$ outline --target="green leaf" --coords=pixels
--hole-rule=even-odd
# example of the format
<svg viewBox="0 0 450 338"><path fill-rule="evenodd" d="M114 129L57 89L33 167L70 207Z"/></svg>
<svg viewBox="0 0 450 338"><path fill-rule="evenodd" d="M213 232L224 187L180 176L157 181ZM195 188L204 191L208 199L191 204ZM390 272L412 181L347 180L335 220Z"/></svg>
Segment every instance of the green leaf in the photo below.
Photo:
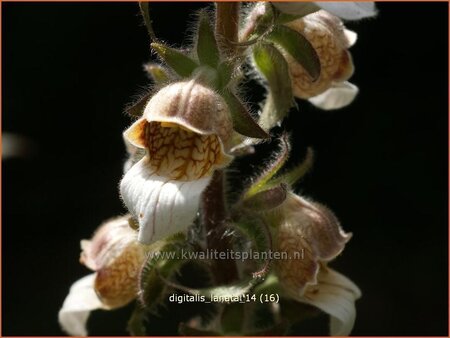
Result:
<svg viewBox="0 0 450 338"><path fill-rule="evenodd" d="M220 60L220 54L215 37L214 32L210 24L210 19L208 15L204 10L200 14L198 33L197 48L197 55L200 63L216 68Z"/></svg>
<svg viewBox="0 0 450 338"><path fill-rule="evenodd" d="M165 84L169 82L171 77L167 70L165 68L158 64L153 63L149 63L144 66L145 71L148 75L153 81L155 83L160 85Z"/></svg>
<svg viewBox="0 0 450 338"><path fill-rule="evenodd" d="M146 105L152 95L152 94L151 90L149 92L140 97L140 98L133 103L129 105L125 108L125 113L126 113L131 116L136 117L141 117L144 111Z"/></svg>
<svg viewBox="0 0 450 338"><path fill-rule="evenodd" d="M292 169L278 177L272 179L266 186L276 186L283 183L287 184L289 186L293 186L295 183L306 175L312 167L314 159L314 154L312 149L308 147L306 155L303 161Z"/></svg>
<svg viewBox="0 0 450 338"><path fill-rule="evenodd" d="M279 206L285 201L287 194L287 187L285 183L281 183L274 187L257 193L251 197L243 201L242 206L249 209L256 211L268 211Z"/></svg>
<svg viewBox="0 0 450 338"><path fill-rule="evenodd" d="M274 12L275 19L275 23L282 24L290 22L301 18L307 15L315 12L321 9L320 7L315 4L311 2L296 2L295 5L296 9L295 14L290 14L282 12L275 7L277 6L272 5Z"/></svg>
<svg viewBox="0 0 450 338"><path fill-rule="evenodd" d="M320 60L314 48L306 38L298 32L284 25L278 25L273 28L271 33L266 36L267 40L271 41L280 46L285 50L301 65L302 65L314 81L319 77L321 69Z"/></svg>
<svg viewBox="0 0 450 338"><path fill-rule="evenodd" d="M268 164L265 170L252 184L244 195L244 199L247 199L253 196L259 192L267 189L267 184L277 173L283 166L286 162L289 156L290 146L287 135L284 134L280 139L280 149L277 154L274 158L272 162Z"/></svg>
<svg viewBox="0 0 450 338"><path fill-rule="evenodd" d="M252 117L246 108L234 94L229 91L225 91L222 95L226 102L232 116L233 124L234 129L239 133L246 136L254 138L270 138L270 135L265 132Z"/></svg>
<svg viewBox="0 0 450 338"><path fill-rule="evenodd" d="M237 221L233 225L246 237L252 242L256 251L260 254L259 260L259 264L258 271L254 272L253 275L254 278L258 278L262 277L266 275L269 269L270 262L268 254L272 249L272 240L270 231L266 223L261 218L256 215L247 215L249 216L242 217ZM263 253L267 253L267 257L263 257ZM248 257L251 258L256 258L254 257Z"/></svg>
<svg viewBox="0 0 450 338"><path fill-rule="evenodd" d="M219 90L221 90L225 88L231 80L233 76L233 69L234 65L230 62L228 61L224 61L219 64L217 68L217 72L219 77Z"/></svg>
<svg viewBox="0 0 450 338"><path fill-rule="evenodd" d="M179 76L184 77L189 77L198 66L198 64L191 58L179 51L159 43L152 43L151 46L157 53L166 63L169 67L173 69Z"/></svg>
<svg viewBox="0 0 450 338"><path fill-rule="evenodd" d="M185 240L185 236L181 234L176 234L165 241L155 243L148 252L148 257L142 268L139 279L139 299L141 303L148 311L152 311L160 302L166 289L166 284L165 279L170 277L174 273L186 262L181 255L181 250L188 250L187 244Z"/></svg>
<svg viewBox="0 0 450 338"><path fill-rule="evenodd" d="M152 26L152 22L150 17L149 4L148 2L139 2L140 11L142 16L149 35L152 41L157 41L157 39L154 33Z"/></svg>
<svg viewBox="0 0 450 338"><path fill-rule="evenodd" d="M253 57L255 66L261 73L268 83L270 96L273 101L273 111L268 111L267 113L276 115L275 120L280 121L285 117L294 103L290 75L287 63L280 51L271 44L265 43L254 45L253 52Z"/></svg>

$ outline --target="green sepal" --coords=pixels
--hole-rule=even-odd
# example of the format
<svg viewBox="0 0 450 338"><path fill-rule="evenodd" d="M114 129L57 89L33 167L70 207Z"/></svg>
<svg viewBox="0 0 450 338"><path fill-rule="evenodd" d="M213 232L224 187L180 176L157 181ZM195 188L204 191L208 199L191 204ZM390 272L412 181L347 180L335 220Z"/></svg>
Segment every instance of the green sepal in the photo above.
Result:
<svg viewBox="0 0 450 338"><path fill-rule="evenodd" d="M218 90L220 89L219 84L220 82L219 75L216 69L211 67L207 65L202 65L197 68L196 68L192 74L192 78L194 78L199 82L203 84L212 89Z"/></svg>
<svg viewBox="0 0 450 338"><path fill-rule="evenodd" d="M253 210L259 212L263 212L268 211L277 207L282 204L285 200L287 196L287 184L281 183L274 187L261 191L257 193L251 197L243 201L242 206L245 208Z"/></svg>
<svg viewBox="0 0 450 338"><path fill-rule="evenodd" d="M269 43L261 43L253 46L253 59L256 67L269 84L269 95L273 101L273 111L267 112L276 116L275 121L280 121L285 117L294 103L291 81L288 65L284 57L278 49L273 45Z"/></svg>
<svg viewBox="0 0 450 338"><path fill-rule="evenodd" d="M320 7L315 4L311 2L296 2L297 8L298 8L295 14L290 14L279 11L276 7L272 5L272 8L274 12L275 20L274 20L276 24L282 24L290 22L301 18L307 15L315 12L321 9L320 8ZM301 3L302 7L300 10L298 7Z"/></svg>
<svg viewBox="0 0 450 338"><path fill-rule="evenodd" d="M208 15L205 11L202 11L199 16L199 23L197 45L197 56L200 63L211 67L216 68L219 63L220 59L220 54L215 37L214 32L210 24L210 19Z"/></svg>
<svg viewBox="0 0 450 338"><path fill-rule="evenodd" d="M271 29L274 22L274 13L272 6L268 3L266 3L265 6L264 14L258 17L257 18L255 24L254 29L249 37L250 39L254 41L258 41L265 34ZM248 42L249 40L245 41Z"/></svg>
<svg viewBox="0 0 450 338"><path fill-rule="evenodd" d="M248 214L236 221L233 226L240 231L243 235L249 239L254 246L256 252L263 253L267 253L272 250L272 239L270 231L268 226L263 219L253 214ZM263 277L267 274L269 270L270 260L262 257L259 260L258 271L253 272L253 278L259 278Z"/></svg>
<svg viewBox="0 0 450 338"><path fill-rule="evenodd" d="M264 139L265 138L270 138L270 135L260 127L250 114L247 109L239 99L232 93L226 89L222 95L226 102L230 111L233 123L233 128L239 133L245 136Z"/></svg>
<svg viewBox="0 0 450 338"><path fill-rule="evenodd" d="M253 183L249 188L244 195L244 199L247 199L262 191L267 189L267 184L278 172L284 165L288 159L289 156L290 146L287 135L284 134L280 139L280 149L277 154L274 158L272 162L268 165L266 169Z"/></svg>
<svg viewBox="0 0 450 338"><path fill-rule="evenodd" d="M320 75L321 67L320 60L314 48L308 40L300 33L284 25L276 25L273 29L265 38L270 41L280 46L290 54L308 73L314 82Z"/></svg>
<svg viewBox="0 0 450 338"><path fill-rule="evenodd" d="M133 103L125 107L125 113L129 115L130 116L137 117L141 117L144 111L145 107L147 103L150 99L153 93L149 90L146 94L143 95Z"/></svg>
<svg viewBox="0 0 450 338"><path fill-rule="evenodd" d="M312 149L308 147L305 157L301 163L296 166L285 173L277 177L270 180L267 185L269 187L277 186L280 184L287 184L288 186L292 186L301 179L309 172L312 167L314 159L314 154Z"/></svg>
<svg viewBox="0 0 450 338"><path fill-rule="evenodd" d="M199 65L193 59L181 52L177 50L164 45L160 43L152 43L151 46L156 53L164 60L167 65L175 71L179 76L184 77L189 77Z"/></svg>
<svg viewBox="0 0 450 338"><path fill-rule="evenodd" d="M160 302L161 302L167 286L165 279L169 277L174 273L187 261L181 258L181 250L188 250L187 244L184 234L176 234L165 240L157 242L149 248L148 257L141 270L139 278L139 302L149 311L153 311ZM163 259L164 255L173 255L171 260L170 258Z"/></svg>
<svg viewBox="0 0 450 338"><path fill-rule="evenodd" d="M258 296L262 294L280 294L281 297L284 293L284 290L280 284L278 279L274 273L270 273L267 277L263 282L256 286L254 290L253 289L254 294Z"/></svg>
<svg viewBox="0 0 450 338"><path fill-rule="evenodd" d="M162 85L166 84L171 81L171 77L167 69L160 65L155 63L149 63L144 66L144 68L147 74L152 80L155 84Z"/></svg>
<svg viewBox="0 0 450 338"><path fill-rule="evenodd" d="M226 61L222 62L218 65L217 70L219 81L218 86L219 84L219 90L223 90L228 85L231 80L233 76L233 72L234 68L233 64L229 61Z"/></svg>

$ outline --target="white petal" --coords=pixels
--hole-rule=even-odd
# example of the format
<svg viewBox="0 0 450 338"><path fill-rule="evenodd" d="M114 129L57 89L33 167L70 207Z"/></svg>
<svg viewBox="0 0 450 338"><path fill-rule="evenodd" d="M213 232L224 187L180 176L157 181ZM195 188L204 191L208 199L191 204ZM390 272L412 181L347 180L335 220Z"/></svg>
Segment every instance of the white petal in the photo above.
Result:
<svg viewBox="0 0 450 338"><path fill-rule="evenodd" d="M357 33L351 30L344 28L344 35L346 36L348 43L347 48L348 48L352 46L356 43L358 35L357 34Z"/></svg>
<svg viewBox="0 0 450 338"><path fill-rule="evenodd" d="M317 107L326 110L340 109L350 104L355 98L359 91L358 87L346 81L344 82L337 83L323 93L309 99L310 102Z"/></svg>
<svg viewBox="0 0 450 338"><path fill-rule="evenodd" d="M142 244L149 244L176 232L184 230L191 225L197 213L201 194L210 181L210 177L200 179L193 181L176 181L165 177L161 177L151 172L147 164L147 159L145 156L129 170L123 178L120 185L120 189L123 200L128 209L139 221L140 228L138 239Z"/></svg>
<svg viewBox="0 0 450 338"><path fill-rule="evenodd" d="M323 9L343 19L348 20L358 20L363 18L375 16L377 12L374 2L314 2Z"/></svg>
<svg viewBox="0 0 450 338"><path fill-rule="evenodd" d="M348 278L337 272L328 268L322 268L318 275L318 285L314 286L309 286L305 292L304 296L297 300L312 305L320 309L330 315L330 334L333 336L348 336L353 328L356 316L355 301L361 296L361 292L357 286Z"/></svg>
<svg viewBox="0 0 450 338"><path fill-rule="evenodd" d="M96 294L94 290L94 286L95 274L90 274L80 279L71 286L69 293L64 302L62 307L59 312L58 316L59 322L65 332L73 336L87 336L86 324L91 311L97 309L103 308L103 306Z"/></svg>

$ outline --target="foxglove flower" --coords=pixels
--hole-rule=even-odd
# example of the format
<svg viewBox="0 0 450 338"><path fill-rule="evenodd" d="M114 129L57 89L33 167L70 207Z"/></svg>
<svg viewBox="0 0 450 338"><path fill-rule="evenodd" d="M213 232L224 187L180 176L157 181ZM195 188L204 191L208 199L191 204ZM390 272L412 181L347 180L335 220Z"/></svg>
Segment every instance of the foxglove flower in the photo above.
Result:
<svg viewBox="0 0 450 338"><path fill-rule="evenodd" d="M276 251L287 253L288 259L277 260L274 265L275 272L284 290L293 298L301 302L316 306L331 316L331 335L348 335L353 327L356 313L354 303L356 299L360 297L360 292L357 286L345 277L327 267L326 264L341 253L351 236L343 231L333 213L325 207L307 200L290 192L286 200L277 212L279 214L273 219L278 219L275 241ZM301 259L298 253L302 253Z"/></svg>
<svg viewBox="0 0 450 338"><path fill-rule="evenodd" d="M146 155L126 172L120 184L120 192L126 206L139 222L139 230L138 241L148 244L161 239L173 233L186 229L193 221L198 211L200 196L209 183L215 169L224 167L231 162L232 157L228 155L233 130L230 115L226 104L219 94L194 79L171 84L163 88L152 97L147 104L142 117L133 124L123 135L133 146L146 150Z"/></svg>
<svg viewBox="0 0 450 338"><path fill-rule="evenodd" d="M338 109L352 102L358 92L358 87L346 81L352 76L354 69L351 55L347 49L356 42L356 33L346 29L339 18L323 10L319 10L302 18L286 23L285 25L303 35L311 44L315 50L320 61L321 71L318 79L313 80L303 66L296 61L288 52L283 52L289 67L292 83L293 92L296 97L307 99L316 106L323 109Z"/></svg>
<svg viewBox="0 0 450 338"><path fill-rule="evenodd" d="M59 321L63 329L71 335L87 336L86 324L91 310L102 309L109 310L121 307L127 304L136 297L138 273L145 257L145 252L143 246L137 242L135 231L130 228L128 221L129 217L125 216L108 221L99 228L91 240L85 240L81 241L82 252L80 262L95 272L80 279L72 285L59 313Z"/></svg>

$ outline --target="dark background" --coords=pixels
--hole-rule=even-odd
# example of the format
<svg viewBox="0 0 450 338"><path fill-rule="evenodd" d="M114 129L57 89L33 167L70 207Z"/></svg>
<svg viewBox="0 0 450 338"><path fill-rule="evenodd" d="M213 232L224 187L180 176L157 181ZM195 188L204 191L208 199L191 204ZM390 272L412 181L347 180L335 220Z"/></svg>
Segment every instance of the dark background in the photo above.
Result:
<svg viewBox="0 0 450 338"><path fill-rule="evenodd" d="M447 335L448 285L447 263L448 91L448 11L446 3L380 3L378 18L346 25L359 33L359 42L351 49L357 70L351 81L360 87L361 93L350 107L336 112L319 111L306 102L300 102L300 112L293 112L285 125L294 135L293 163L300 161L307 145L316 151L315 168L296 189L326 204L336 212L346 230L355 234L343 254L331 265L355 281L362 288L363 296L357 303L358 315L353 335ZM13 132L29 138L34 148L29 157L2 161L3 335L60 335L57 313L71 284L89 271L78 263L80 238L88 238L103 220L124 212L117 189L125 156L121 133L131 120L123 114L123 107L148 84L141 65L150 59L147 36L135 3L2 3L3 132ZM156 35L176 46L181 44L193 19L192 10L207 5L198 3L153 4ZM91 334L126 334L124 328L131 306L114 312L95 312L89 325ZM175 319L187 315L183 306L151 322L153 335L176 333ZM264 159L254 156L240 163L241 177L251 172L250 163L261 166ZM260 148L269 157L270 144ZM324 327L318 334L327 334Z"/></svg>

